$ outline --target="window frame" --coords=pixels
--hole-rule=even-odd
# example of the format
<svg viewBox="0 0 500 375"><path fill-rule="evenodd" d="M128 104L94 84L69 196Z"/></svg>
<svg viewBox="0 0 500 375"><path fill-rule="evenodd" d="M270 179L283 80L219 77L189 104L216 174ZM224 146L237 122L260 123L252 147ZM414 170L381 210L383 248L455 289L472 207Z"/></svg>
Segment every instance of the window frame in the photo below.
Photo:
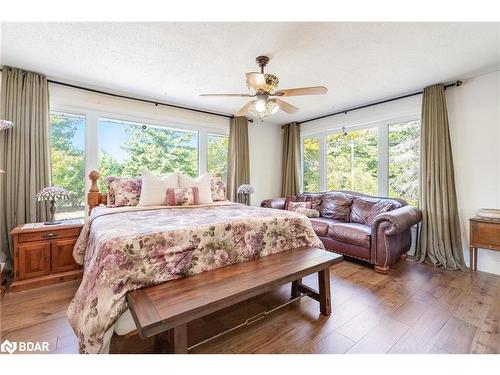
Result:
<svg viewBox="0 0 500 375"><path fill-rule="evenodd" d="M49 107L49 141L50 179L50 183L53 184L52 156L52 115L56 115L63 116L65 115L80 118L83 120L84 132L83 146L84 160L84 164L86 167L87 155L87 117L86 113L81 111L75 110L56 110ZM87 211L86 194L86 190L88 190L87 178L84 177L84 207L85 217ZM83 175L86 176L86 168Z"/></svg>
<svg viewBox="0 0 500 375"><path fill-rule="evenodd" d="M326 128L319 131L301 131L300 141L301 143L301 156L300 191L304 192L304 173L303 166L304 140L308 138L317 138L320 142L320 146L319 150L320 156L319 164L320 170L320 191L326 191L327 187L327 138L329 135L341 133L344 126L347 132L352 131L373 128L378 128L378 152L377 175L378 196L382 196L387 197L389 193L389 125L405 122L421 120L419 113L410 113L412 114L392 117L387 117L373 121L359 121L354 123Z"/></svg>
<svg viewBox="0 0 500 375"><path fill-rule="evenodd" d="M91 171L99 169L99 149L98 124L100 118L105 118L111 120L138 123L142 123L153 126L169 128L174 130L187 131L198 131L198 175L202 175L207 172L208 162L207 158L208 152L208 134L224 136L229 137L229 125L225 130L217 126L191 124L187 122L175 120L161 119L145 116L116 112L116 110L111 111L104 108L102 110L89 106L79 106L57 103L50 105L49 113L65 113L84 116L85 120L85 176L88 176ZM87 192L90 187L90 181L87 177L85 180L85 189Z"/></svg>

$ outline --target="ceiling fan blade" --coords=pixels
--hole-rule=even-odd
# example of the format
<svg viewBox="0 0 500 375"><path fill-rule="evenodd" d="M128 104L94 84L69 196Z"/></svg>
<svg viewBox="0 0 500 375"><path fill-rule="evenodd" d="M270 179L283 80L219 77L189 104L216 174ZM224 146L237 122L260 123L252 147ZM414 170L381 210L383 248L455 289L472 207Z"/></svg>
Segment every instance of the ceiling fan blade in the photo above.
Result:
<svg viewBox="0 0 500 375"><path fill-rule="evenodd" d="M245 74L246 77L251 87L256 91L261 90L265 90L267 86L266 83L265 74L256 72L250 72Z"/></svg>
<svg viewBox="0 0 500 375"><path fill-rule="evenodd" d="M322 86L316 86L312 87L295 88L291 89L285 89L277 91L275 95L278 96L294 96L313 95L317 95L326 94L328 90L326 87Z"/></svg>
<svg viewBox="0 0 500 375"><path fill-rule="evenodd" d="M219 96L226 97L250 97L253 95L247 94L233 94L219 93L217 94L201 94L198 96L215 97L221 97Z"/></svg>
<svg viewBox="0 0 500 375"><path fill-rule="evenodd" d="M280 109L289 114L296 113L300 109L288 103L276 98L275 101L277 103L280 108Z"/></svg>
<svg viewBox="0 0 500 375"><path fill-rule="evenodd" d="M239 111L235 113L235 116L244 116L248 110L251 105L252 101L248 101Z"/></svg>

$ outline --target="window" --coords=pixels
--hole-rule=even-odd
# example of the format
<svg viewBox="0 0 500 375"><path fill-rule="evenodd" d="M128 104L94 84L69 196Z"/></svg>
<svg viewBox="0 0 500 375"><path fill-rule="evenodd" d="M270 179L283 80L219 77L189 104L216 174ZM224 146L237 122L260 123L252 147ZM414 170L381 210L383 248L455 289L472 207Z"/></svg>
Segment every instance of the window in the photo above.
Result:
<svg viewBox="0 0 500 375"><path fill-rule="evenodd" d="M50 116L51 164L51 181L53 185L66 188L70 194L69 200L61 200L57 202L57 208L56 219L65 219L83 217L85 212L85 117L73 114L52 112Z"/></svg>
<svg viewBox="0 0 500 375"><path fill-rule="evenodd" d="M215 175L221 175L222 179L227 183L227 170L228 166L227 162L228 154L228 137L226 136L212 134L208 134L207 139L207 169L210 174Z"/></svg>
<svg viewBox="0 0 500 375"><path fill-rule="evenodd" d="M341 132L333 134L327 136L327 190L350 190L369 194L376 195L378 191L378 182L377 178L378 170L378 128L365 129L349 131L345 134Z"/></svg>
<svg viewBox="0 0 500 375"><path fill-rule="evenodd" d="M401 197L410 204L418 206L419 184L419 153L420 125L420 121L408 121L399 123L389 124L388 128L389 138L389 196L394 197Z"/></svg>
<svg viewBox="0 0 500 375"><path fill-rule="evenodd" d="M381 121L374 123L347 128L345 132L337 130L329 133L309 134L302 139L302 165L303 191L340 190L351 190L371 195L386 196L405 199L409 204L417 205L419 194L419 160L420 120L416 116L403 119Z"/></svg>
<svg viewBox="0 0 500 375"><path fill-rule="evenodd" d="M303 142L303 191L308 192L315 192L319 191L320 187L320 140L317 138L306 138Z"/></svg>
<svg viewBox="0 0 500 375"><path fill-rule="evenodd" d="M102 176L140 176L144 168L159 174L166 174L177 170L193 177L198 176L198 132L182 130L131 122L100 118L98 122L99 157L99 171ZM99 188L105 190L100 180L101 185Z"/></svg>

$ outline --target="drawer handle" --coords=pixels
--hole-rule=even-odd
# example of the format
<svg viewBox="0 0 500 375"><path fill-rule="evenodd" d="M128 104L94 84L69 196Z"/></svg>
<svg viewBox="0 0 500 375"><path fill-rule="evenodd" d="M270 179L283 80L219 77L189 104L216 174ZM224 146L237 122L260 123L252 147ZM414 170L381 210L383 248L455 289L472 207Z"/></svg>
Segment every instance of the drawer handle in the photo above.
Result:
<svg viewBox="0 0 500 375"><path fill-rule="evenodd" d="M45 239L52 239L57 237L58 235L55 233L46 233L48 234L44 234L43 237Z"/></svg>

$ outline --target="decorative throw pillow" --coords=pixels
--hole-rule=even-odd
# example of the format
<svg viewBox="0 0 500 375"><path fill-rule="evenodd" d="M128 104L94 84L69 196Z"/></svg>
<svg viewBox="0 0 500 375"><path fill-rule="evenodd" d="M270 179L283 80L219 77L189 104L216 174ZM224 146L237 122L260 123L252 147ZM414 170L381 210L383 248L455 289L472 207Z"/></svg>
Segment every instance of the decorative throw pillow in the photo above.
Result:
<svg viewBox="0 0 500 375"><path fill-rule="evenodd" d="M286 196L285 205L285 210L289 210L289 204L292 202L304 202L306 201L306 197L304 196Z"/></svg>
<svg viewBox="0 0 500 375"><path fill-rule="evenodd" d="M105 184L108 191L108 199L107 204L117 206L115 207L126 206L137 206L141 192L142 180L141 178L117 177L113 176L105 177Z"/></svg>
<svg viewBox="0 0 500 375"><path fill-rule="evenodd" d="M143 171L142 187L138 206L148 206L167 205L167 199L165 192L169 187L174 189L179 188L178 176L178 172L171 173L163 178L160 178L148 170Z"/></svg>
<svg viewBox="0 0 500 375"><path fill-rule="evenodd" d="M198 187L191 187L189 188L168 188L166 194L166 200L168 206L178 206L199 205L199 191Z"/></svg>
<svg viewBox="0 0 500 375"><path fill-rule="evenodd" d="M211 194L213 201L222 201L227 200L226 193L226 187L224 182L221 177L212 177L211 180Z"/></svg>
<svg viewBox="0 0 500 375"><path fill-rule="evenodd" d="M310 202L289 202L288 205L288 210L292 211L296 211L299 208L304 208L311 209L312 205L312 203Z"/></svg>
<svg viewBox="0 0 500 375"><path fill-rule="evenodd" d="M295 212L298 213L302 214L308 217L309 218L317 218L320 216L320 212L318 210L310 208L299 207L295 209Z"/></svg>
<svg viewBox="0 0 500 375"><path fill-rule="evenodd" d="M209 204L213 203L211 188L210 175L207 173L194 179L183 174L179 172L179 187L182 188L197 187L199 191L199 204Z"/></svg>

